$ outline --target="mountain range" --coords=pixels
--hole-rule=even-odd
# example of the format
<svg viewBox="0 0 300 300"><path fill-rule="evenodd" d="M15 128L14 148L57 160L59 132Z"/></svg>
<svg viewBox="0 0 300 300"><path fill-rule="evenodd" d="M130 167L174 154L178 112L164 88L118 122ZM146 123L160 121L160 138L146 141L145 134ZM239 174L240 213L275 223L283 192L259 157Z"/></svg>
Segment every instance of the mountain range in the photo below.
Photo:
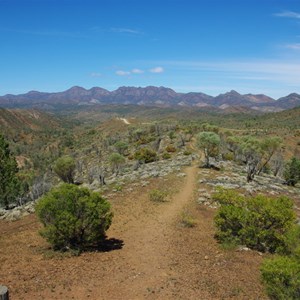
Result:
<svg viewBox="0 0 300 300"><path fill-rule="evenodd" d="M0 97L0 107L12 108L17 107L51 109L61 105L67 105L78 106L82 105L113 104L136 105L166 107L189 107L226 110L241 108L241 107L250 110L266 112L274 112L289 109L300 106L300 95L295 93L289 94L288 96L280 98L276 100L268 96L261 94L240 94L234 90L214 97L200 92L178 93L169 88L152 86L144 87L120 87L112 92L99 87L94 87L88 90L78 86L75 86L65 91L52 93L33 91L24 94L16 95L8 94Z"/></svg>

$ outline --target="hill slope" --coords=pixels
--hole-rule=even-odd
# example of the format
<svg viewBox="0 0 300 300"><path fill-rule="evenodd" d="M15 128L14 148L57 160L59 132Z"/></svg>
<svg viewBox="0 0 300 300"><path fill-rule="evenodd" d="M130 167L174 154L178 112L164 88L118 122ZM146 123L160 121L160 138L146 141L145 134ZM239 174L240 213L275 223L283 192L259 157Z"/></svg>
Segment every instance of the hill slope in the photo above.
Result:
<svg viewBox="0 0 300 300"><path fill-rule="evenodd" d="M31 130L36 131L55 129L61 127L61 122L56 118L44 112L39 111L34 109L27 110L17 109L0 109L0 130L7 132L8 131L13 131L17 132L26 130L29 131Z"/></svg>

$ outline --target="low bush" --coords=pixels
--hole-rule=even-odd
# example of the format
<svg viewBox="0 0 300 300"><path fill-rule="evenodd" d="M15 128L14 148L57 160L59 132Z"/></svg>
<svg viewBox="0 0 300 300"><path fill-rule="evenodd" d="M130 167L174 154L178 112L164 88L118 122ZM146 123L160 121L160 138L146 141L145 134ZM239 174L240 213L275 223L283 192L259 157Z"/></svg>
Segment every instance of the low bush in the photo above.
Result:
<svg viewBox="0 0 300 300"><path fill-rule="evenodd" d="M233 161L234 159L234 154L232 152L229 152L225 153L222 155L224 160Z"/></svg>
<svg viewBox="0 0 300 300"><path fill-rule="evenodd" d="M190 150L185 150L183 153L183 155L188 156L192 154L192 151Z"/></svg>
<svg viewBox="0 0 300 300"><path fill-rule="evenodd" d="M162 154L162 158L165 159L170 159L171 157L171 155L169 153L165 152Z"/></svg>
<svg viewBox="0 0 300 300"><path fill-rule="evenodd" d="M196 222L194 218L192 217L190 213L187 212L183 212L181 215L181 223L183 227L191 228L196 226Z"/></svg>
<svg viewBox="0 0 300 300"><path fill-rule="evenodd" d="M122 155L126 155L125 154L129 147L129 144L127 142L121 141L119 141L115 143L114 146L117 152Z"/></svg>
<svg viewBox="0 0 300 300"><path fill-rule="evenodd" d="M245 245L250 248L264 252L268 251L272 253L276 252L285 253L292 251L292 245L295 241L297 234L291 234L291 232L297 232L295 225L296 217L293 211L293 201L286 197L271 198L261 195L254 197L245 197L231 190L220 189L214 196L214 200L219 202L221 205L215 219L215 223L217 227L216 238L221 242L227 242Z"/></svg>
<svg viewBox="0 0 300 300"><path fill-rule="evenodd" d="M165 149L167 152L172 153L176 152L176 150L175 146L171 145L168 145Z"/></svg>
<svg viewBox="0 0 300 300"><path fill-rule="evenodd" d="M149 192L149 198L151 201L158 202L165 202L168 194L166 191L161 190L157 189L154 189Z"/></svg>
<svg viewBox="0 0 300 300"><path fill-rule="evenodd" d="M36 212L38 217L44 226L40 233L53 247L56 250L64 250L71 249L82 250L86 248L97 246L102 242L105 237L105 231L110 227L113 214L110 209L110 204L97 193L89 191L88 189L79 187L71 184L64 184L52 190L39 201L36 206Z"/></svg>
<svg viewBox="0 0 300 300"><path fill-rule="evenodd" d="M153 162L157 160L157 153L154 151L148 148L142 148L138 150L137 150L134 155L134 158L141 162L146 163L148 163Z"/></svg>
<svg viewBox="0 0 300 300"><path fill-rule="evenodd" d="M262 280L266 288L267 293L270 298L278 300L295 299L300 299L300 260L293 257L279 256L274 258L265 260L262 264L261 271Z"/></svg>

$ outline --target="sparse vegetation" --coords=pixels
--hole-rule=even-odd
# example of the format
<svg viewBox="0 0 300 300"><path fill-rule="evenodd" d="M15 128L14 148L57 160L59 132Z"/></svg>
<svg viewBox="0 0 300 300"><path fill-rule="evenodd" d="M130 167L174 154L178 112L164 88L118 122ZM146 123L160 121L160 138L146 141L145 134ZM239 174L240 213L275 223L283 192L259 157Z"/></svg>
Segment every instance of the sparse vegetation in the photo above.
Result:
<svg viewBox="0 0 300 300"><path fill-rule="evenodd" d="M162 154L162 158L165 159L170 159L171 158L171 154L167 152L165 152Z"/></svg>
<svg viewBox="0 0 300 300"><path fill-rule="evenodd" d="M190 213L186 211L184 211L181 215L181 223L183 227L191 228L196 226L196 221Z"/></svg>
<svg viewBox="0 0 300 300"><path fill-rule="evenodd" d="M212 184L212 188L219 184L239 186L255 196L256 188L267 195L250 197L227 192L228 196L221 195L210 198L210 188L202 192L200 203L209 208L209 213L206 209L186 211L179 215L178 225L189 228L206 222L198 217L205 211L204 218L213 216L210 211L219 205L212 200L218 200L221 204L222 215L218 214L219 220L217 237L222 242L220 252L231 249L239 243L256 250L275 253L276 257L265 262L262 268L263 281L268 287L268 293L272 299L281 299L271 295L283 293L282 299L293 297L297 279L295 263L298 263L300 231L290 213L292 209L291 201L280 195L286 192L293 197L299 189L297 169L300 152L298 137L296 112L292 111L293 121L284 112L275 116L285 116L287 121L279 121L283 126L277 130L277 123L273 126L271 120L275 115L265 115L266 120L258 115L251 118L244 114L231 114L226 117L213 113L201 113L193 110L187 117L185 111L180 113L174 109L161 109L120 106L113 107L101 106L101 111L78 108L60 114L60 121L48 129L37 123L23 130L22 124L17 122L18 131L4 131L20 168L16 176L28 184L24 187L28 192L22 201L18 198L19 203L38 199L52 187L60 183L55 173L55 166L60 159L71 158L76 164L71 177L64 177L66 182L74 182L76 169L76 184L82 184L101 191L113 199L112 203L118 203L115 208L118 214L132 210L127 208L129 198L137 192L144 193L146 184L152 186L147 199L141 200L155 211L167 210L172 203L168 201L170 194L180 190L182 181L181 174L173 174L179 185L166 190L160 178L169 169L180 172L176 165L178 161L191 161L193 157L183 157L193 154L198 155L200 150L204 152L205 162L212 167L224 171L215 178L210 178L216 172L208 170L197 170L206 175L201 189L206 189L206 177ZM80 241L74 237L62 239L60 234L54 234L55 226L46 233L45 226L43 236L51 243L52 238L52 250L47 254L49 259L58 258L65 260L66 257L97 246L103 240L105 233L93 242L87 237L79 247ZM64 225L63 234L71 233L70 226L76 223L68 214L61 214L63 221L57 221L57 225ZM202 145L195 150L199 136L208 135L216 140L211 147ZM120 113L135 115L132 124L126 125L114 116ZM232 295L245 296L244 287L240 282L236 291L232 286ZM269 191L265 187L265 181L269 187L274 182L273 194L280 194L277 198L268 196ZM195 230L182 229L186 234L183 239L195 238ZM281 264L276 262L277 258L287 264L282 282ZM288 185L295 185L295 189L281 185L283 174ZM248 265L252 267L258 269L258 262L253 259ZM68 192L60 199L64 200L74 194ZM191 256L198 260L200 254L195 251ZM70 250L62 254L53 249ZM246 175L250 183L244 188ZM126 201L113 202L124 197ZM91 205L81 205L83 210ZM209 260L218 260L207 255ZM237 178L231 177L231 172L235 174ZM151 115L155 113L155 123ZM214 236L211 230L209 239ZM155 205L149 201L164 205ZM245 253L245 262L249 259ZM277 178L267 175L274 174ZM274 208L272 201L277 203ZM149 165L143 163L155 162ZM225 230L222 234L220 227ZM89 224L94 222L90 219Z"/></svg>
<svg viewBox="0 0 300 300"><path fill-rule="evenodd" d="M172 145L168 145L165 150L170 153L172 153L176 152L176 148Z"/></svg>
<svg viewBox="0 0 300 300"><path fill-rule="evenodd" d="M154 189L149 192L149 198L151 201L158 202L165 202L167 199L168 193L166 191L159 189Z"/></svg>

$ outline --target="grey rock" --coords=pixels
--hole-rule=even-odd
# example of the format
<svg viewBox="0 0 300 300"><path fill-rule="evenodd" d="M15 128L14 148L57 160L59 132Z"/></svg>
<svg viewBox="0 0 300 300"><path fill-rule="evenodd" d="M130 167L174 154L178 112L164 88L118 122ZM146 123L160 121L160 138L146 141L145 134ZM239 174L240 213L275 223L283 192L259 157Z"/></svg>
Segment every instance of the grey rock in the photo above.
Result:
<svg viewBox="0 0 300 300"><path fill-rule="evenodd" d="M5 219L9 221L15 221L21 218L22 215L21 210L18 209L18 210L15 209L13 210L7 214Z"/></svg>
<svg viewBox="0 0 300 300"><path fill-rule="evenodd" d="M7 212L5 209L0 209L0 217L4 216Z"/></svg>
<svg viewBox="0 0 300 300"><path fill-rule="evenodd" d="M178 172L177 177L185 177L187 175L184 173L179 173Z"/></svg>

